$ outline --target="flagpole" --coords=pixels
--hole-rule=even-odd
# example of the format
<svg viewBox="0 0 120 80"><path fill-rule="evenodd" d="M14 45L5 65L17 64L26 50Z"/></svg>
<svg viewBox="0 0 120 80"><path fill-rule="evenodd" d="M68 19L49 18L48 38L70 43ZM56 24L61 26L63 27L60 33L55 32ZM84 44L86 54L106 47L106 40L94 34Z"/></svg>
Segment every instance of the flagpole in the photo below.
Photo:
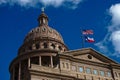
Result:
<svg viewBox="0 0 120 80"><path fill-rule="evenodd" d="M84 40L84 37L82 31L83 33L82 26L81 29L81 33L82 43L82 47L83 49L85 47L84 42L85 44Z"/></svg>

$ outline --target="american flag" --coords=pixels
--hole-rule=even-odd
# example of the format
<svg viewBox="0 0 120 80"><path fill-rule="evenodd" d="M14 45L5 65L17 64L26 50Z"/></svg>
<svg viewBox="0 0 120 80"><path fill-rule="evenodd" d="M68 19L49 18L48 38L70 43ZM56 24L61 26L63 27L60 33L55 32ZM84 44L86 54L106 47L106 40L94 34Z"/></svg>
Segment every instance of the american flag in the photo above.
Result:
<svg viewBox="0 0 120 80"><path fill-rule="evenodd" d="M93 34L93 30L84 30L83 29L82 34L86 35Z"/></svg>

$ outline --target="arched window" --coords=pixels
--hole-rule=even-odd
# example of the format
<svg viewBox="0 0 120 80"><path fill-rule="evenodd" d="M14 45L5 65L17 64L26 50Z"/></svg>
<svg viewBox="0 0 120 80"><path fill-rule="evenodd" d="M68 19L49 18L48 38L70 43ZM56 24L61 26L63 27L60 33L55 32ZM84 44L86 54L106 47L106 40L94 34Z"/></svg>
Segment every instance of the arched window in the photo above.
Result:
<svg viewBox="0 0 120 80"><path fill-rule="evenodd" d="M66 49L63 50L66 51Z"/></svg>
<svg viewBox="0 0 120 80"><path fill-rule="evenodd" d="M52 48L55 49L55 45L53 44L51 44Z"/></svg>
<svg viewBox="0 0 120 80"><path fill-rule="evenodd" d="M39 31L39 28L36 30Z"/></svg>
<svg viewBox="0 0 120 80"><path fill-rule="evenodd" d="M62 48L63 47L59 46L59 50L62 50Z"/></svg>
<svg viewBox="0 0 120 80"><path fill-rule="evenodd" d="M47 43L45 43L43 44L44 48L48 48L48 47Z"/></svg>
<svg viewBox="0 0 120 80"><path fill-rule="evenodd" d="M39 50L40 45L38 43L35 45L37 50L38 48Z"/></svg>

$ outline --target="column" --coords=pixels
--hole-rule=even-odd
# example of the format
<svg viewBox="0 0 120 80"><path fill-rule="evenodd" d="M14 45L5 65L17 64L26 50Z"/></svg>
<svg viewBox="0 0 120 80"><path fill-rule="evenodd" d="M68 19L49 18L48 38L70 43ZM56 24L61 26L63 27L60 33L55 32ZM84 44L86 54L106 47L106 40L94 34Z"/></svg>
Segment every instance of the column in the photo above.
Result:
<svg viewBox="0 0 120 80"><path fill-rule="evenodd" d="M33 51L34 50L36 49L36 45L34 43L32 46Z"/></svg>
<svg viewBox="0 0 120 80"><path fill-rule="evenodd" d="M51 66L53 69L53 59L51 55Z"/></svg>
<svg viewBox="0 0 120 80"><path fill-rule="evenodd" d="M52 43L48 42L48 48L51 49L51 44Z"/></svg>
<svg viewBox="0 0 120 80"><path fill-rule="evenodd" d="M21 62L19 62L19 68L18 79L19 80L21 79Z"/></svg>
<svg viewBox="0 0 120 80"><path fill-rule="evenodd" d="M85 74L84 77L85 80L86 78L86 68L87 67L83 66L83 70Z"/></svg>
<svg viewBox="0 0 120 80"><path fill-rule="evenodd" d="M30 58L28 58L28 68L30 68L31 67Z"/></svg>
<svg viewBox="0 0 120 80"><path fill-rule="evenodd" d="M41 56L39 56L39 64L41 67Z"/></svg>

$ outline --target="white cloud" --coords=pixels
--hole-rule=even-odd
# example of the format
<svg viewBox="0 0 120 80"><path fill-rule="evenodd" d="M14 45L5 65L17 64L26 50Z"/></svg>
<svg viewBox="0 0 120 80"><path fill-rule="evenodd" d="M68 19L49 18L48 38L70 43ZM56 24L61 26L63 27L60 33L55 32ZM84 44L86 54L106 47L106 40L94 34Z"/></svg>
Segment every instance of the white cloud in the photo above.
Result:
<svg viewBox="0 0 120 80"><path fill-rule="evenodd" d="M0 0L0 5L3 4L7 3L7 0Z"/></svg>
<svg viewBox="0 0 120 80"><path fill-rule="evenodd" d="M109 10L109 12L112 17L111 21L111 25L109 26L108 27L108 32L104 39L104 40L101 41L95 44L101 51L110 55L111 56L113 56L120 57L120 4L114 4L116 5L112 5Z"/></svg>
<svg viewBox="0 0 120 80"><path fill-rule="evenodd" d="M112 20L113 24L119 25L120 23L120 4L115 4L117 5L112 5L109 12L110 12L111 16L112 16Z"/></svg>
<svg viewBox="0 0 120 80"><path fill-rule="evenodd" d="M114 47L115 51L115 53L114 54L118 57L120 57L120 30L118 31L116 31L112 32L111 37L110 38Z"/></svg>
<svg viewBox="0 0 120 80"><path fill-rule="evenodd" d="M78 4L84 0L0 0L0 5L5 4L7 3L11 5L12 3L12 5L16 4L21 6L24 7L39 7L43 6L48 7L49 6L58 7L62 6L74 9L77 8Z"/></svg>
<svg viewBox="0 0 120 80"><path fill-rule="evenodd" d="M40 2L41 2L46 6L50 6L51 5L55 7L57 7L61 6L64 2L66 0L40 0Z"/></svg>
<svg viewBox="0 0 120 80"><path fill-rule="evenodd" d="M114 31L119 29L120 31L120 3L115 5L114 6L113 4L109 10L110 15L111 14L112 18L111 22L112 20L112 25L108 27L109 30L107 31Z"/></svg>

